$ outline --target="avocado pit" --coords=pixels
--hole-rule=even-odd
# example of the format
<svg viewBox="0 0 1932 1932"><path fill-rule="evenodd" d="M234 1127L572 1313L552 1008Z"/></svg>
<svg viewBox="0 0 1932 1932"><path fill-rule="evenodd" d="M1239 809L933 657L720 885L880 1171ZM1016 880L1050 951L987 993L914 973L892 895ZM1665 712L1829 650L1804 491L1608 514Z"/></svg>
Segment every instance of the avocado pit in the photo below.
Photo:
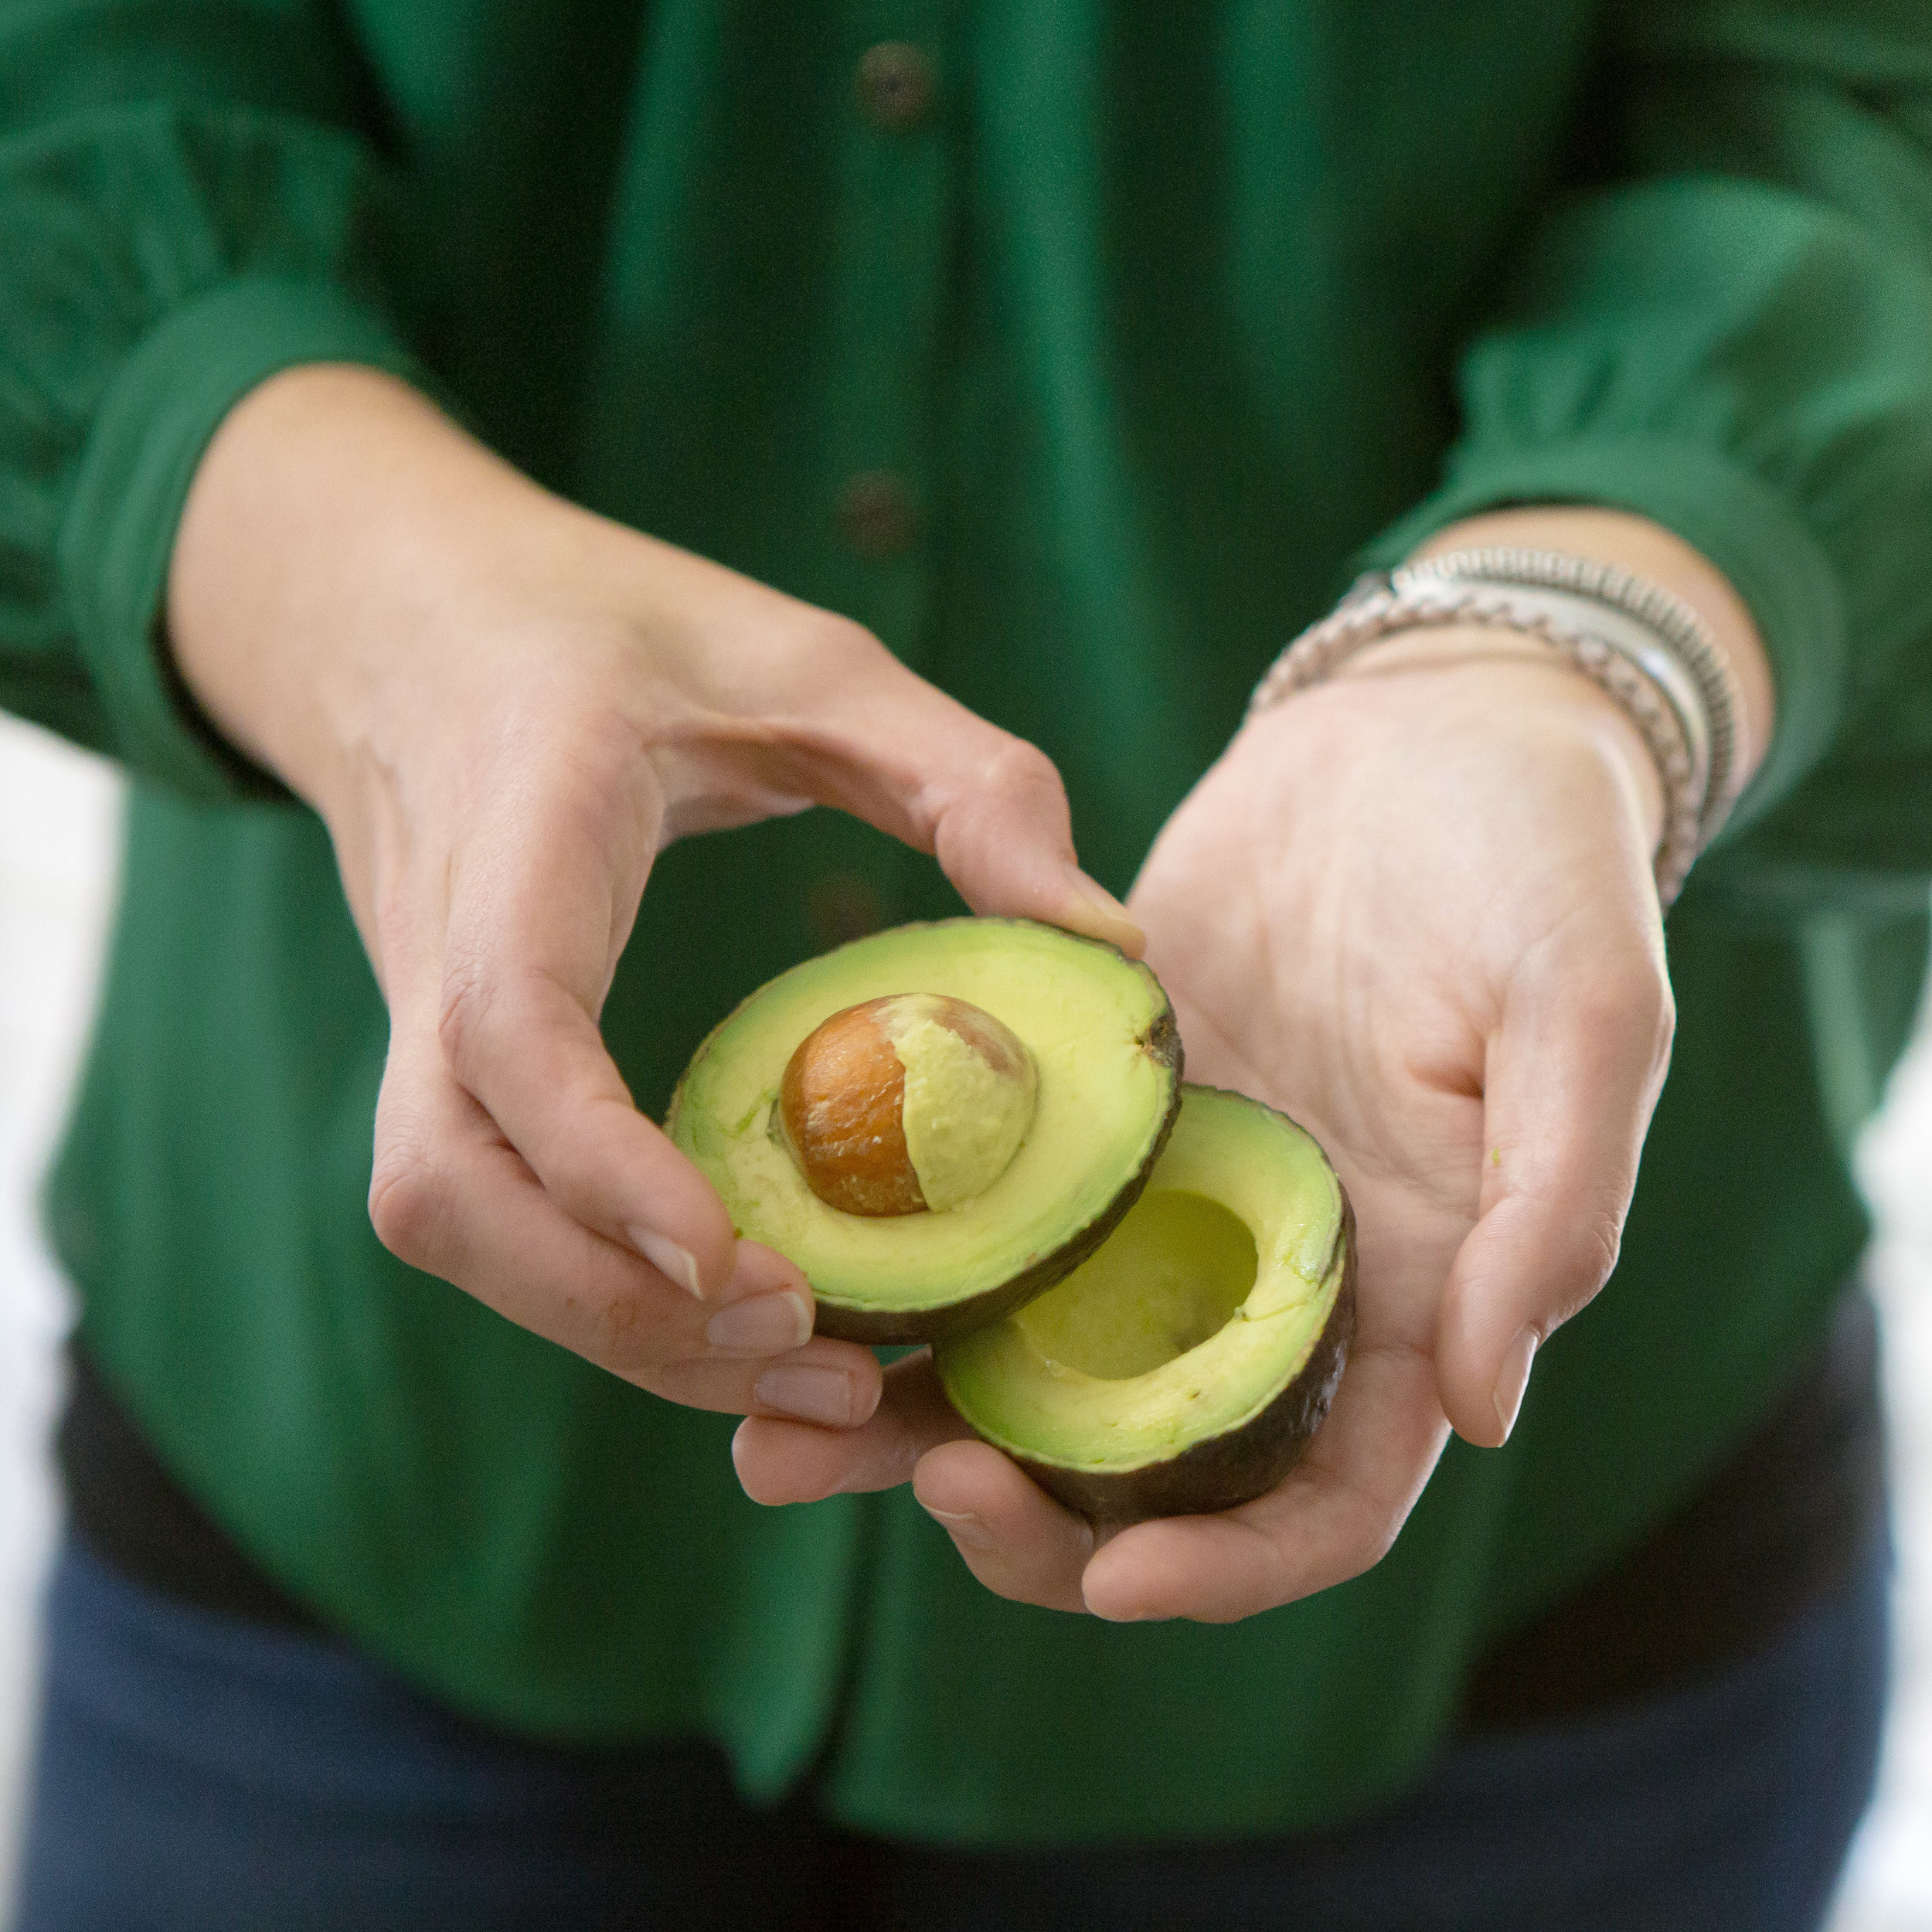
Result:
<svg viewBox="0 0 1932 1932"><path fill-rule="evenodd" d="M827 1205L850 1215L881 1218L948 1209L980 1197L1009 1167L1032 1124L1038 1097L1038 1067L1025 1044L995 1016L961 998L936 994L900 994L872 998L832 1014L798 1045L784 1069L775 1119L783 1141L811 1192Z"/></svg>

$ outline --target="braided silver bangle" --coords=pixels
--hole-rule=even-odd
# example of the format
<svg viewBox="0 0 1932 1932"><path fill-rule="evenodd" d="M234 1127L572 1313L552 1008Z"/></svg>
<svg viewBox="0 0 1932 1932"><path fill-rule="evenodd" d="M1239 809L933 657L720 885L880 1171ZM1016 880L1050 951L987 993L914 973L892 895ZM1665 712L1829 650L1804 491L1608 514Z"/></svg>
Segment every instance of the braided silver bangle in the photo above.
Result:
<svg viewBox="0 0 1932 1932"><path fill-rule="evenodd" d="M1331 676L1345 660L1379 640L1417 628L1462 624L1508 629L1536 638L1604 690L1632 719L1656 766L1664 792L1664 825L1654 869L1660 902L1673 902L1695 859L1725 820L1736 796L1736 722L1742 702L1734 675L1697 614L1672 594L1616 567L1555 552L1501 548L1448 553L1360 580L1332 614L1307 630L1283 652L1255 689L1250 715Z"/></svg>

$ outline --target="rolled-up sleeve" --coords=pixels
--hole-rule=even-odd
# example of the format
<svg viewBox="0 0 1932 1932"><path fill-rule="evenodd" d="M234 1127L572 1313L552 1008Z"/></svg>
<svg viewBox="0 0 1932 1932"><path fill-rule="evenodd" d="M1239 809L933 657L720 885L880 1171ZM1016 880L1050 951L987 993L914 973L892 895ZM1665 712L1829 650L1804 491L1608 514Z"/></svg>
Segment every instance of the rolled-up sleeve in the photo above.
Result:
<svg viewBox="0 0 1932 1932"><path fill-rule="evenodd" d="M172 672L160 625L168 565L182 503L200 454L230 407L270 374L299 362L352 362L420 377L391 294L399 185L359 118L355 62L320 9L282 0L46 0L9 8L0 27L0 704L124 760L138 776L212 801L273 790L205 727Z"/></svg>
<svg viewBox="0 0 1932 1932"><path fill-rule="evenodd" d="M1756 616L1777 688L1776 739L1711 866L1798 862L1922 876L1932 871L1932 15L1921 5L1807 5L1767 0L1708 0L1706 4L1605 9L1610 42L1580 112L1590 119L1594 162L1526 236L1463 352L1458 375L1463 424L1440 487L1374 545L1370 560L1386 563L1461 517L1509 503L1580 501L1631 509L1679 532L1724 572Z"/></svg>

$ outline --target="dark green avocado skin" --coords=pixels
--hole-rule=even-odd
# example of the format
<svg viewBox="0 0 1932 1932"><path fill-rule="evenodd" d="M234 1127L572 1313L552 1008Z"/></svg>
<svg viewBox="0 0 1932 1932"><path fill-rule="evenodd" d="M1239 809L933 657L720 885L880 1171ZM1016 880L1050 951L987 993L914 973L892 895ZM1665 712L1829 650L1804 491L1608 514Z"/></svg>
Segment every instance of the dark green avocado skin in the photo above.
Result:
<svg viewBox="0 0 1932 1932"><path fill-rule="evenodd" d="M814 1332L818 1335L876 1346L923 1343L985 1325L1040 1295L1065 1278L1105 1241L1142 1194L1173 1131L1181 1105L1183 1053L1176 1019L1170 1006L1160 1013L1142 1043L1151 1057L1172 1072L1168 1107L1141 1165L1101 1213L1056 1248L1009 1280L970 1298L937 1306L904 1311L859 1308L821 1298L817 1301Z"/></svg>
<svg viewBox="0 0 1932 1932"><path fill-rule="evenodd" d="M1099 1526L1117 1528L1151 1518L1222 1512L1267 1492L1287 1475L1326 1416L1342 1376L1355 1327L1356 1243L1354 1216L1345 1191L1339 1240L1344 1248L1343 1278L1330 1317L1301 1373L1262 1411L1240 1426L1193 1444L1172 1459L1125 1472L1088 1472L1013 1458L1032 1480L1060 1502Z"/></svg>

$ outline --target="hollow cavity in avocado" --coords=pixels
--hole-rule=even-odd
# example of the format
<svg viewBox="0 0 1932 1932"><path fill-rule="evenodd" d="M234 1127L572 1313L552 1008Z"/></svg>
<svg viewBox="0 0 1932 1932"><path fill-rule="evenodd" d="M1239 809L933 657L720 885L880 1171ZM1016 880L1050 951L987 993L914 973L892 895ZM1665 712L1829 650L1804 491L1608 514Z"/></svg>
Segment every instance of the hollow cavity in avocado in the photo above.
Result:
<svg viewBox="0 0 1932 1932"><path fill-rule="evenodd" d="M1270 1489L1287 1474L1328 1412L1354 1329L1355 1246L1352 1214L1339 1182L1318 1144L1294 1123L1255 1101L1216 1090L1185 1086L1173 1134L1138 1201L1105 1243L1058 1286L994 1323L936 1344L934 1361L950 1400L975 1432L1009 1455L1057 1500L1100 1522L1226 1509Z"/></svg>

